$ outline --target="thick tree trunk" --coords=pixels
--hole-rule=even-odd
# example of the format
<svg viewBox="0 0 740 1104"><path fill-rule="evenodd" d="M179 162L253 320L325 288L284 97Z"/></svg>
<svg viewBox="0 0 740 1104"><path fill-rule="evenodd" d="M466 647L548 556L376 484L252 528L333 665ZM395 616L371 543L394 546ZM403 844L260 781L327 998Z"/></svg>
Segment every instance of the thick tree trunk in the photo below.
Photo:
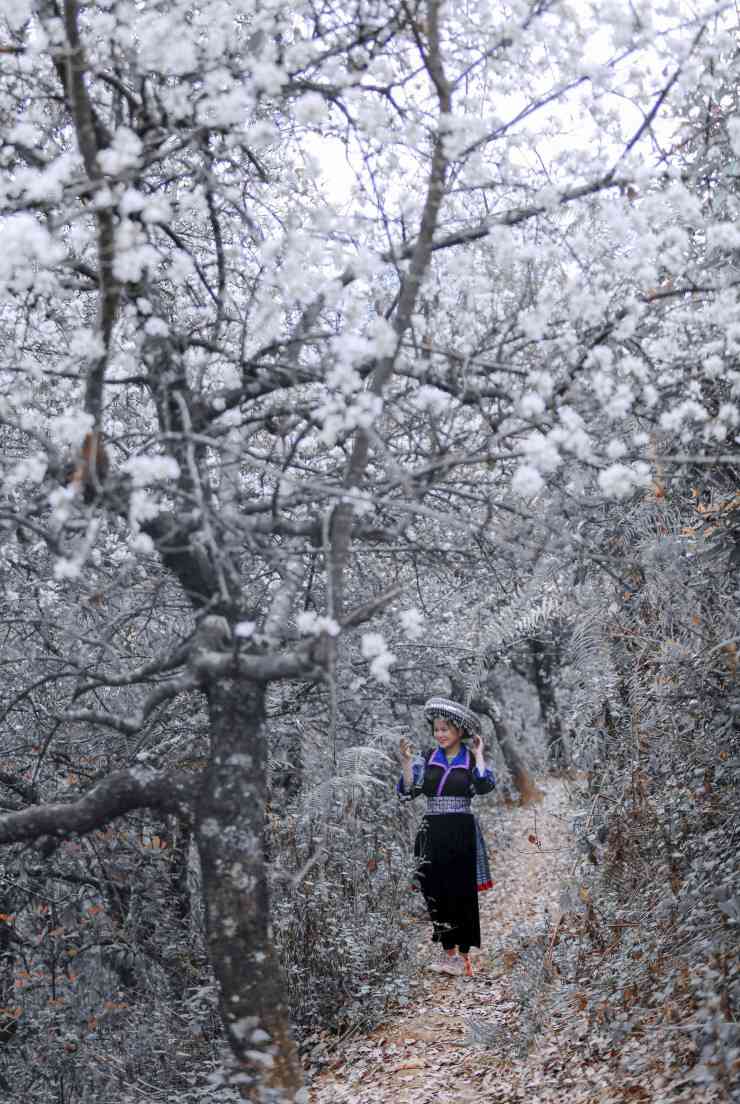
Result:
<svg viewBox="0 0 740 1104"><path fill-rule="evenodd" d="M196 812L196 836L201 860L209 953L221 992L221 1013L229 1042L238 1064L239 1082L244 1099L259 1101L293 1101L304 1080L289 1025L284 979L269 940L269 898L263 846L267 754L263 731L264 693L263 686L227 676L208 688L213 751Z"/></svg>

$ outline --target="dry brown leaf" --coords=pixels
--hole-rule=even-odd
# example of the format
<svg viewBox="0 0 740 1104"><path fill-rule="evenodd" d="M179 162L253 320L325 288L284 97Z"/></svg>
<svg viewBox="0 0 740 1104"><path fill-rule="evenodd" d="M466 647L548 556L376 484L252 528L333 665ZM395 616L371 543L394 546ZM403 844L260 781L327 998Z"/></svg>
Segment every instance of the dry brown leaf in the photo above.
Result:
<svg viewBox="0 0 740 1104"><path fill-rule="evenodd" d="M397 1073L403 1071L415 1069L421 1069L426 1068L426 1064L423 1060L415 1059L410 1061L399 1064L390 1068L389 1073Z"/></svg>
<svg viewBox="0 0 740 1104"><path fill-rule="evenodd" d="M489 837L489 855L495 855L496 891L480 896L483 949L478 960L479 972L474 982L450 984L449 978L419 973L419 983L402 1015L390 1019L364 1040L347 1041L342 1050L346 1066L335 1072L325 1070L314 1078L311 1096L312 1104L466 1104L475 1101L494 1104L595 1104L595 1095L585 1075L575 1082L563 1070L563 1043L544 1035L532 1056L513 1059L485 1049L470 1050L461 1034L471 1018L480 1018L481 1004L514 1036L519 1026L519 1005L510 989L510 970L519 965L519 955L507 938L526 916L539 917L546 902L552 916L557 915L561 873L573 859L565 812L567 796L562 780L548 780L543 808L537 810L537 829L531 830L531 809L513 806L505 811L505 824L498 809L495 822L482 816L484 832ZM433 958L427 923L418 922L420 967ZM513 841L531 834L542 841L548 852L533 848L525 860ZM358 1060L369 1039L373 1042L369 1067L358 1079ZM599 1067L600 1085L615 1083L614 1061ZM537 1065L549 1064L552 1072L545 1072ZM492 944L498 950L494 959L490 955ZM613 1104L600 1096L597 1104ZM416 1052L408 1055L409 1044Z"/></svg>

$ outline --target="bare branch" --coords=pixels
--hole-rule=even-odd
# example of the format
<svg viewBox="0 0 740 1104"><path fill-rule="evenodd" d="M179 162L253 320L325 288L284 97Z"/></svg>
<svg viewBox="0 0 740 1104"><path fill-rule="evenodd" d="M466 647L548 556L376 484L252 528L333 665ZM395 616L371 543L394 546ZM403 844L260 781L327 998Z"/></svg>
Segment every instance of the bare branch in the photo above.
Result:
<svg viewBox="0 0 740 1104"><path fill-rule="evenodd" d="M404 585L400 584L378 595L370 601L352 610L343 620L340 626L344 629L357 626L367 621L391 602L402 594L405 589Z"/></svg>
<svg viewBox="0 0 740 1104"><path fill-rule="evenodd" d="M192 674L187 673L157 686L147 698L132 719L128 719L114 714L96 710L82 710L65 712L59 716L59 720L68 723L87 723L106 726L124 735L133 735L139 732L152 712L161 704L174 698L181 693L199 688L200 683Z"/></svg>
<svg viewBox="0 0 740 1104"><path fill-rule="evenodd" d="M0 844L8 844L48 836L58 838L87 833L101 827L117 817L138 808L153 808L172 813L182 813L187 810L199 791L201 783L201 776L183 772L164 773L146 768L133 768L111 774L96 785L77 801L42 805L0 816Z"/></svg>
<svg viewBox="0 0 740 1104"><path fill-rule="evenodd" d="M190 650L183 646L168 656L151 661L123 675L108 675L104 673L92 675L86 683L76 688L74 695L76 699L100 686L117 687L133 685L149 681L155 676L165 673L183 665L186 661Z"/></svg>
<svg viewBox="0 0 740 1104"><path fill-rule="evenodd" d="M264 635L268 638L279 638L288 619L294 598L305 574L303 562L297 557L292 557L281 571L281 584L274 598L264 625Z"/></svg>

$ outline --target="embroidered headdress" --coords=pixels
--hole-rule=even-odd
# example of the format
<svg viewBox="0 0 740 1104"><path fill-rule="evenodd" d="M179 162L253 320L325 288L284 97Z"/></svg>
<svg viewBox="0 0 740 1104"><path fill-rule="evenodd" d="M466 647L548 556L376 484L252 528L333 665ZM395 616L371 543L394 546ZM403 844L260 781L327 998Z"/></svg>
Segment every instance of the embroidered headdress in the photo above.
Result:
<svg viewBox="0 0 740 1104"><path fill-rule="evenodd" d="M443 697L432 697L426 703L424 707L425 718L433 723L434 717L442 717L450 721L458 727L462 728L465 736L472 737L479 734L481 730L481 725L479 719L475 713L462 704Z"/></svg>

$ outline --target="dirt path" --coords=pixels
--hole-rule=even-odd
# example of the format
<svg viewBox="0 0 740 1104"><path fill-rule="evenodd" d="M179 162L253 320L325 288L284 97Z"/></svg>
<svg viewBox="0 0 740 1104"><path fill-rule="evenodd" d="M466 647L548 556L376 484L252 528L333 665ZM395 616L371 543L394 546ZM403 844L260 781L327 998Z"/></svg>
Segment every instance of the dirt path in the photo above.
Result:
<svg viewBox="0 0 740 1104"><path fill-rule="evenodd" d="M560 880L573 860L567 788L561 781L549 780L542 803L485 814L483 800L478 805L490 853L495 887L480 897L483 951L473 952L477 976L472 980L435 974L425 967L438 956L429 939L430 925L419 923L419 971L412 983L412 1000L372 1034L343 1045L329 1068L315 1078L311 1092L311 1104L460 1104L480 1100L510 1104L522 1101L563 1101L562 1085L547 1087L541 1047L534 1047L528 1057L527 1039L530 1021L537 1015L537 978L530 975L542 968L542 946L534 948L529 965L526 939L546 923L546 909L553 923L557 923Z"/></svg>

